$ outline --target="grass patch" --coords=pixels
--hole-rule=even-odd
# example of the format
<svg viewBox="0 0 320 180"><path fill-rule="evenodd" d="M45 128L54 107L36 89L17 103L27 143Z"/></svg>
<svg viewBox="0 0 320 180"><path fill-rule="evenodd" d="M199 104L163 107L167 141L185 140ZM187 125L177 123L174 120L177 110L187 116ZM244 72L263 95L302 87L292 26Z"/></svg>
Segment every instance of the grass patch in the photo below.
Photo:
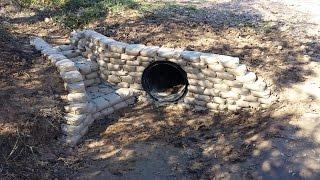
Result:
<svg viewBox="0 0 320 180"><path fill-rule="evenodd" d="M104 17L110 12L115 12L122 11L126 9L139 9L140 5L139 0L47 0L43 1L35 0L18 0L18 2L22 7L29 8L33 8L41 10L45 9L49 10L53 12L53 18L58 22L68 28L79 28L84 26L89 23Z"/></svg>
<svg viewBox="0 0 320 180"><path fill-rule="evenodd" d="M56 21L60 22L65 26L69 28L78 28L86 25L89 23L99 19L106 16L108 12L113 12L121 10L128 8L133 9L138 7L140 5L136 1L130 0L90 0L92 1L86 0L69 0L61 6L61 10L56 17Z"/></svg>

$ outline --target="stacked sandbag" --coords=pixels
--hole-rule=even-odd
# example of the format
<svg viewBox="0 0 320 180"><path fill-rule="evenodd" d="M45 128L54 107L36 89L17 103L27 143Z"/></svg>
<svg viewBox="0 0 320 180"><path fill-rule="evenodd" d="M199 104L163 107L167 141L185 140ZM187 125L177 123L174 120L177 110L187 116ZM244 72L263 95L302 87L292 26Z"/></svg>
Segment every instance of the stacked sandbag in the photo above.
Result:
<svg viewBox="0 0 320 180"><path fill-rule="evenodd" d="M141 79L143 71L152 61L165 60L171 61L179 65L186 71L189 83L187 96L183 98L183 103L200 110L208 109L214 111L223 111L227 110L234 111L241 109L255 108L256 109L268 107L274 100L270 95L270 91L263 80L257 77L254 73L247 70L246 66L239 63L239 58L221 55L191 51L186 51L182 49L177 49L152 46L146 46L139 44L129 44L116 41L91 30L85 30L77 33L72 37L74 43L79 49L84 50L86 55L96 57L98 62L101 78L119 88L131 88L136 90L143 91L141 87Z"/></svg>
<svg viewBox="0 0 320 180"><path fill-rule="evenodd" d="M92 116L93 114L94 119L97 119L108 116L114 112L129 106L135 103L135 99L133 91L127 88L122 88L115 90L111 87L111 86L103 84L98 85L100 86L91 87L86 90L88 91L90 98L90 102L93 106L94 110Z"/></svg>
<svg viewBox="0 0 320 180"><path fill-rule="evenodd" d="M36 48L36 49L41 51L43 55L49 59L57 68L63 81L64 81L64 85L68 93L66 98L67 104L65 107L66 114L65 115L65 124L62 124L62 131L65 136L63 138L65 142L69 145L75 145L80 139L87 131L88 127L93 121L93 119L90 114L90 105L88 102L88 98L83 80L83 77L76 67L74 62L68 58L64 52L69 51L73 51L74 47L70 46L64 46L52 47L40 38L35 38L30 41Z"/></svg>
<svg viewBox="0 0 320 180"><path fill-rule="evenodd" d="M266 90L266 84L260 80L256 82L257 78L255 74L251 72L247 72L247 69L245 65L239 65L239 58L214 54L209 54L190 51L184 51L182 54L182 58L188 62L185 70L187 73L189 84L190 84L188 88L189 92L184 100L187 104L194 104L197 109L208 109L214 111L226 111L224 110L235 111L247 108L258 108L262 107L260 102L256 99L252 98L253 94L252 91L258 92L262 95L264 93L263 98L268 98L270 94L270 91Z"/></svg>
<svg viewBox="0 0 320 180"><path fill-rule="evenodd" d="M92 124L94 120L105 116L134 103L135 99L133 92L129 89L124 89L126 88L115 90L110 86L101 83L98 73L99 67L95 60L91 59L87 59L81 56L82 51L76 49L74 45L65 45L53 47L48 44L40 38L35 38L31 40L31 44L35 46L37 50L40 50L44 56L48 58L57 68L64 83L65 89L69 92L66 96L65 117L65 123L60 126L64 135L63 139L67 144L72 146L76 145L84 134L88 131L88 127ZM77 55L72 55L71 51Z"/></svg>

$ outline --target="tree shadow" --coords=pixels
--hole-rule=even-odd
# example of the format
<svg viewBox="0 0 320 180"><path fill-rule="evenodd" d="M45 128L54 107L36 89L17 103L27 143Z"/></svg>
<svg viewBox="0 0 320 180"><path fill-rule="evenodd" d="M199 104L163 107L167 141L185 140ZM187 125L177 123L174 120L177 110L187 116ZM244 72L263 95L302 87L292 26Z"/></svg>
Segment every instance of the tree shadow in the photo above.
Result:
<svg viewBox="0 0 320 180"><path fill-rule="evenodd" d="M51 62L45 62L41 56L29 44L28 35L11 32L5 28L0 27L0 47L2 50L0 54L0 132L0 178L9 179L14 179L19 178L23 179L48 177L53 169L48 166L53 167L59 164L66 169L68 168L58 159L63 150L60 145L58 139L60 135L60 126L62 122L63 114L63 103L59 96L64 94L63 83L55 68L49 64Z"/></svg>
<svg viewBox="0 0 320 180"><path fill-rule="evenodd" d="M158 108L143 106L124 111L125 118L116 118L99 121L92 127L85 143L77 150L79 158L71 159L75 156L67 157L59 157L51 167L61 170L61 172L54 172L50 170L52 176L63 177L68 174L66 168L71 168L76 171L80 171L90 163L101 162L101 169L112 169L112 173L123 177L137 160L127 152L135 151L140 144L151 151L141 151L146 156L151 155L156 156L152 152L162 153L157 151L161 146L178 151L172 155L181 157L183 162L181 174L186 176L199 178L228 177L238 177L255 178L259 177L286 178L315 178L319 177L319 170L312 159L315 155L309 158L303 155L319 147L309 138L305 138L295 135L299 128L287 122L295 118L296 114L283 114L279 116L272 115L275 109L270 109L266 112L240 112L228 114L221 114L178 112L174 109ZM305 77L313 74L312 70L304 68L311 62L299 60L306 52L314 51L313 57L319 56L319 42L305 44L292 39L289 35L279 30L278 24L274 25L263 26L264 22L259 13L251 14L249 12L239 13L224 8L227 4L205 8L198 8L173 5L164 7L137 19L125 19L119 18L107 23L98 25L97 31L121 41L173 47L184 47L188 50L194 50L228 55L240 57L242 63L246 64L250 69L271 80L270 84L275 84L275 90L287 88L304 81ZM42 107L24 103L24 99L42 95L38 91L43 91L55 94L56 87L63 87L58 83L49 83L45 71L53 73L53 69L43 68L39 73L38 83L43 85L30 88L23 85L29 81L23 81L19 84L15 84L17 76L7 76L11 73L21 76L28 76L24 72L20 73L14 70L17 65L19 70L29 69L36 63L30 62L40 55L29 56L28 52L19 52L19 41L8 49L6 44L17 39L11 37L0 45L5 51L1 54L10 54L9 58L1 59L1 64L4 68L0 76L7 79L3 86L12 87L6 90L1 88L2 115L10 115L5 107L12 102L23 105L16 105L11 109L22 109L17 119L27 119L31 125L32 137L29 132L26 139L40 138L35 144L31 143L26 145L27 152L14 161L20 163L23 158L33 153L29 146L44 146L45 139L54 140L58 131L51 132L52 127L37 128L33 125L47 125L40 120L53 122L59 124L58 116L40 114ZM1 172L17 173L21 178L27 178L31 171L37 176L46 177L41 172L27 166L22 168L21 172L17 172L14 166L1 165ZM1 147L9 147L5 150L1 150L6 156L13 149L17 136L13 134L1 134ZM35 16L30 19L21 18L9 20L15 23L33 23L44 19ZM30 92L27 96L10 99L16 95L12 92ZM173 166L170 153L164 159L169 168ZM8 124L16 119L4 116L4 124ZM41 102L49 106L51 102L41 99L34 102ZM124 167L118 171L111 163L120 165ZM43 137L39 135L41 131L50 129ZM25 40L27 35L14 34ZM40 164L44 172L48 164ZM32 161L31 165L39 162ZM231 1L229 5L238 1ZM178 167L175 163L173 169ZM121 121L127 118L127 122ZM182 158L180 154L188 158ZM302 44L306 47L301 49ZM59 163L63 164L57 168Z"/></svg>
<svg viewBox="0 0 320 180"><path fill-rule="evenodd" d="M96 122L92 129L100 128L100 132L93 130L88 135L89 139L79 147L74 156L79 159L82 166L76 165L78 172L71 177L76 178L80 176L86 178L94 172L100 172L94 177L107 178L115 175L118 179L135 178L182 178L186 179L237 178L270 178L274 179L303 178L318 178L320 174L319 168L315 159L319 153L316 148L320 147L312 139L296 135L300 128L288 123L294 118L295 114L286 114L279 116L272 115L272 110L265 112L243 112L214 114L207 112L197 113L175 109L175 111L167 107L156 107L148 105L139 105L132 109L126 110L121 117L113 119L110 125L110 119L99 120L108 122L109 126L103 128ZM141 162L148 164L155 167L144 167ZM164 170L158 168L158 163L162 164ZM148 169L152 175L145 172L144 168ZM314 156L308 153L315 151ZM106 171L109 176L104 176Z"/></svg>
<svg viewBox="0 0 320 180"><path fill-rule="evenodd" d="M191 50L221 54L239 57L242 63L246 64L249 69L266 78L273 87L275 91L280 91L285 88L290 88L295 84L303 83L307 77L315 74L309 66L310 62L320 55L320 52L314 47L319 47L319 42L309 43L300 42L293 38L287 33L280 30L282 22L265 22L259 12L246 11L246 7L242 7L241 3L235 7L237 0L201 8L178 5L171 5L160 8L153 12L145 15L141 18L135 19L107 21L105 24L99 24L96 30L110 37L130 43L140 43L150 45L154 45L172 47L179 47ZM237 11L231 8L227 8L231 7L239 9ZM312 52L312 56L307 54Z"/></svg>

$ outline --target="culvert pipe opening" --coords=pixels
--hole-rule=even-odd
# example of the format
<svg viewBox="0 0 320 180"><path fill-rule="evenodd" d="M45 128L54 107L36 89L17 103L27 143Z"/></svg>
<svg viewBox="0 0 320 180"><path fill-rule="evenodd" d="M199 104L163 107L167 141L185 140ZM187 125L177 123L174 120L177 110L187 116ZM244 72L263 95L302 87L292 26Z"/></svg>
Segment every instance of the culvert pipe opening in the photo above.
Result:
<svg viewBox="0 0 320 180"><path fill-rule="evenodd" d="M186 72L177 64L169 61L157 61L150 64L144 71L142 75L142 86L145 91L155 100L161 102L173 102L177 101L185 96L187 92L188 85L188 81Z"/></svg>

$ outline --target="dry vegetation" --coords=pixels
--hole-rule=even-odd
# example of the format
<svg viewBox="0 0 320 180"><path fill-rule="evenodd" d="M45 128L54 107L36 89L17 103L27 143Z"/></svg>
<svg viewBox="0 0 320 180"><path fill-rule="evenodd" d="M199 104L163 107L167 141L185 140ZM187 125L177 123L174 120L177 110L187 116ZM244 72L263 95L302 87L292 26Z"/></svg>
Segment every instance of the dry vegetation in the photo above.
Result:
<svg viewBox="0 0 320 180"><path fill-rule="evenodd" d="M156 5L127 1L112 7L109 1L98 1L108 7L102 16L93 9L97 5L87 4L88 12L94 12L90 18L82 21L72 18L76 12L69 12L70 6L64 6L65 11L56 12L63 4L54 4L51 9L39 10L24 9L19 13L15 12L17 5L11 6L12 11L0 18L0 131L0 178L61 178L67 176L75 177L96 175L106 177L152 178L156 177L169 178L212 178L241 177L254 179L258 176L269 177L319 177L319 147L312 137L296 135L303 129L294 123L306 112L318 112L320 102L311 94L296 91L296 86L319 75L317 60L320 56L320 41L309 42L314 37L292 38L291 31L280 31L281 23L263 21L261 15L248 13L236 14L230 10L217 11L215 7L210 8L160 3ZM102 33L117 40L132 43L141 43L149 45L163 45L167 47L183 47L187 49L236 56L253 71L265 78L280 100L266 112L226 114L214 114L185 112L175 107L157 107L141 104L120 114L95 123L82 145L74 149L63 148L59 143L59 125L62 118L62 104L57 95L62 92L62 85L54 68L29 46L29 36L42 36L52 43L63 44L72 28L85 26L93 28Z"/></svg>

